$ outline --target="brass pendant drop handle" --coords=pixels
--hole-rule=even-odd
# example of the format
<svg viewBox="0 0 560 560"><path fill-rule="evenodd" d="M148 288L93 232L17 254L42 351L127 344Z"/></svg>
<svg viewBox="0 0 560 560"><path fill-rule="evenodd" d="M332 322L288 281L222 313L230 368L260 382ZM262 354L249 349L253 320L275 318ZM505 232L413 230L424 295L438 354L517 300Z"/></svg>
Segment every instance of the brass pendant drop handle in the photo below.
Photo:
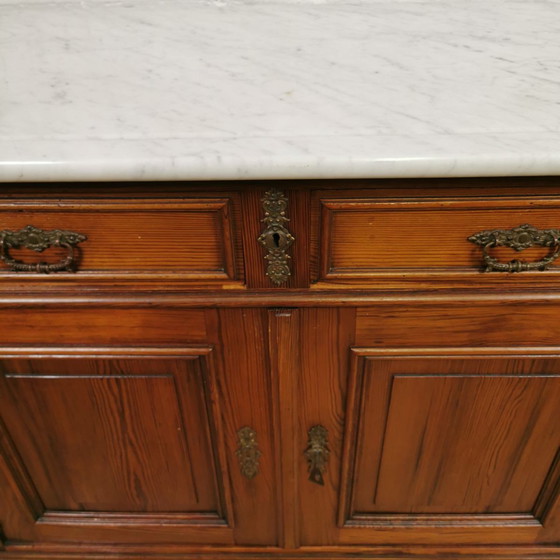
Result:
<svg viewBox="0 0 560 560"><path fill-rule="evenodd" d="M25 272L48 273L65 271L70 272L75 271L75 246L87 239L85 235L69 231L57 230L46 231L30 225L18 231L0 230L0 259L4 261L10 270L18 272ZM21 247L39 252L51 247L61 247L67 250L67 255L57 263L24 263L13 258L8 251L12 248L17 250Z"/></svg>
<svg viewBox="0 0 560 560"><path fill-rule="evenodd" d="M323 426L319 425L315 425L308 430L308 442L307 447L304 453L308 463L309 481L324 486L324 474L326 473L328 460L330 452L328 444L328 430Z"/></svg>
<svg viewBox="0 0 560 560"><path fill-rule="evenodd" d="M468 241L481 246L486 272L494 271L503 272L544 271L560 256L560 230L554 229L540 230L528 224L524 224L518 227L507 230L500 229L481 231L469 237ZM551 248L551 252L545 257L538 261L532 262L527 262L515 259L507 263L502 263L490 254L490 249L497 247L507 247L519 251L536 246Z"/></svg>

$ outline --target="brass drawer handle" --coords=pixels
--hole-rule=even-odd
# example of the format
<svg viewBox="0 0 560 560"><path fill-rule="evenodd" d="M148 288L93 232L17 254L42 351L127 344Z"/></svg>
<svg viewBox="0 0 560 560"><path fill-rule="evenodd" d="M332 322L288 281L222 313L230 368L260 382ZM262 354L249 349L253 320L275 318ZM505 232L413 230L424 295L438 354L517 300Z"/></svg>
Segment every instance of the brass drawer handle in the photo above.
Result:
<svg viewBox="0 0 560 560"><path fill-rule="evenodd" d="M56 230L46 231L29 225L18 231L0 230L0 257L12 271L46 273L66 271L72 273L75 269L75 262L74 247L87 239L85 235L68 231ZM21 247L41 252L50 247L61 247L67 249L67 255L61 261L50 264L43 262L27 264L12 258L9 253L10 248L17 249Z"/></svg>
<svg viewBox="0 0 560 560"><path fill-rule="evenodd" d="M560 230L555 229L539 230L527 223L518 227L507 230L488 230L479 232L469 237L469 241L482 247L483 257L486 272L494 271L503 272L542 271L547 269L560 255ZM535 246L546 247L553 249L551 253L539 261L527 262L515 259L507 263L502 263L490 255L489 250L495 247L506 247L521 251Z"/></svg>
<svg viewBox="0 0 560 560"><path fill-rule="evenodd" d="M286 253L295 240L284 224L290 220L286 216L288 200L284 193L275 189L266 192L262 200L265 213L263 221L267 226L257 240L267 249L267 254L265 258L268 262L266 274L274 284L279 285L287 281L291 274L289 263L290 256Z"/></svg>
<svg viewBox="0 0 560 560"><path fill-rule="evenodd" d="M324 485L324 475L326 471L330 451L328 445L328 431L324 426L318 425L314 425L308 432L308 444L305 453L308 463L309 477L309 481L320 485Z"/></svg>
<svg viewBox="0 0 560 560"><path fill-rule="evenodd" d="M258 447L258 444L256 438L256 431L248 426L246 426L237 431L238 445L236 452L239 461L241 473L247 478L252 479L258 474L259 466L259 461L262 453Z"/></svg>

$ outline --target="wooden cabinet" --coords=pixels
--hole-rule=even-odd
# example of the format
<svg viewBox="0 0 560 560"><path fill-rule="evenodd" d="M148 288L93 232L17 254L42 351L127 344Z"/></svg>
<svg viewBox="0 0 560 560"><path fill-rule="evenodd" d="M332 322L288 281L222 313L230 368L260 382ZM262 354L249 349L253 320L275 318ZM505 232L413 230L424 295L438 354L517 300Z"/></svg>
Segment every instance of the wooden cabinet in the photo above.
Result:
<svg viewBox="0 0 560 560"><path fill-rule="evenodd" d="M2 348L0 392L2 459L0 472L3 497L4 531L10 540L48 543L133 544L181 543L195 545L276 545L276 499L270 388L266 380L265 323L261 310L98 309L54 311L30 308L17 311L23 322L11 326L6 312L4 327L21 345ZM240 463L248 453L253 460L249 471Z"/></svg>
<svg viewBox="0 0 560 560"><path fill-rule="evenodd" d="M85 237L73 249L55 241L40 251L3 239L0 288L0 559L138 558L372 557L560 558L560 379L558 265L518 273L482 272L483 250L500 261L534 262L555 256L555 240L531 247L477 246L466 238L482 230L518 228L526 223L547 232L560 226L558 180L530 179L463 182L323 182L145 186L135 185L6 188L0 206L0 229L15 232L30 225L40 231L69 230ZM287 195L283 219L271 224L263 201L272 188ZM46 274L47 265L62 262L71 252L73 269ZM278 283L270 272L271 262L290 272ZM26 270L8 270L12 261L31 265Z"/></svg>

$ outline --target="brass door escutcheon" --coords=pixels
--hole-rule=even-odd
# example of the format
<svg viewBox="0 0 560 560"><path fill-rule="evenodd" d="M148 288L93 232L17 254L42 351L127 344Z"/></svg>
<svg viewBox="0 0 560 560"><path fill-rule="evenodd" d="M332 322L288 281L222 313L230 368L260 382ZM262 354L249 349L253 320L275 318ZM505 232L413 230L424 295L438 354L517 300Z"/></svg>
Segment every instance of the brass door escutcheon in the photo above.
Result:
<svg viewBox="0 0 560 560"><path fill-rule="evenodd" d="M507 230L498 229L481 231L469 237L469 241L482 247L483 257L486 272L494 271L505 272L540 271L546 270L560 255L560 230L554 229L540 230L528 224L524 224L518 227ZM519 251L536 246L552 248L551 253L539 261L527 262L516 259L504 264L490 254L489 249L497 247L507 247Z"/></svg>
<svg viewBox="0 0 560 560"><path fill-rule="evenodd" d="M74 247L87 239L86 235L69 231L57 230L46 231L30 225L18 231L0 230L0 259L4 261L11 270L19 272L27 272L46 273L66 271L72 273L75 269L75 260ZM18 249L22 247L38 252L42 252L49 247L61 247L67 249L67 255L60 262L49 264L44 262L34 263L23 263L11 257L9 253L10 248Z"/></svg>
<svg viewBox="0 0 560 560"><path fill-rule="evenodd" d="M308 463L309 477L309 481L320 485L324 485L324 475L326 471L328 459L330 452L328 445L328 431L324 426L318 425L314 425L308 432L308 444L305 453Z"/></svg>
<svg viewBox="0 0 560 560"><path fill-rule="evenodd" d="M287 281L291 274L289 263L290 257L287 252L290 246L294 243L295 239L284 225L289 221L286 215L288 200L282 191L276 189L272 189L266 192L262 200L265 213L263 221L267 226L257 240L267 249L267 255L264 257L268 262L266 274L274 284L279 285Z"/></svg>
<svg viewBox="0 0 560 560"><path fill-rule="evenodd" d="M237 432L238 442L238 447L236 453L238 457L240 465L240 469L242 473L246 478L251 479L257 475L259 468L259 460L263 453L258 448L258 444L256 440L256 431L246 425Z"/></svg>

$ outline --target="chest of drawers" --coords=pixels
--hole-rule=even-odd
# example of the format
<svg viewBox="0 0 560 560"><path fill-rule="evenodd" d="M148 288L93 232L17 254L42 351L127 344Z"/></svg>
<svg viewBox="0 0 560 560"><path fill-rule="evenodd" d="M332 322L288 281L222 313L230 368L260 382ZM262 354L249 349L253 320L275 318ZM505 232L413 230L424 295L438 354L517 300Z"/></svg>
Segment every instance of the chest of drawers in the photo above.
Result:
<svg viewBox="0 0 560 560"><path fill-rule="evenodd" d="M0 273L0 558L56 559L93 558L447 557L560 558L560 435L559 266L555 263L560 223L559 179L529 179L370 181L317 181L5 186L0 201L2 267Z"/></svg>

